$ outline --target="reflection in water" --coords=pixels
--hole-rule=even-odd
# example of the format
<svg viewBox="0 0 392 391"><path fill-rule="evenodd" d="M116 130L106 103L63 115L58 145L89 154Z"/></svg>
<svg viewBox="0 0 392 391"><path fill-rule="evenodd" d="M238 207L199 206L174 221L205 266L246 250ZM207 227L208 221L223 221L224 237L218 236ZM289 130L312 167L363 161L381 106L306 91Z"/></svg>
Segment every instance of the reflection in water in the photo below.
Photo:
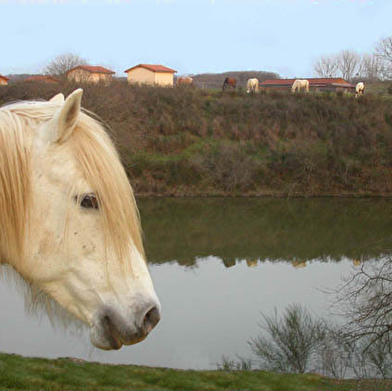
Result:
<svg viewBox="0 0 392 391"><path fill-rule="evenodd" d="M0 324L0 351L21 354L26 356L59 357L69 356L94 361L179 368L208 369L215 369L223 355L230 357L250 357L252 353L247 343L249 339L259 333L260 313L273 314L275 306L280 312L290 303L301 303L317 315L326 316L329 304L319 288L335 286L342 274L346 274L351 268L351 262L328 263L311 260L306 268L294 269L290 263L262 262L255 267L249 268L245 260L238 260L235 267L227 269L220 258L210 257L197 258L193 268L182 266L174 262L161 264L150 265L151 276L162 305L162 320L147 339L139 344L123 348L118 351L108 352L92 350L88 340L88 331L79 336L60 329L53 329L45 316L41 321L24 313L22 294L0 280L0 310L3 315Z"/></svg>
<svg viewBox="0 0 392 391"><path fill-rule="evenodd" d="M240 259L249 259L252 263L268 261L291 261L294 267L300 266L310 259L319 259L323 261L339 261L345 257L358 261L381 257L392 250L392 202L388 199L253 199L249 198L231 199L154 199L138 199L145 238L147 256L150 263L161 263L175 260L179 265L193 266L197 258L212 255L222 258L225 267L233 267Z"/></svg>
<svg viewBox="0 0 392 391"><path fill-rule="evenodd" d="M307 266L306 263L306 261L302 260L292 260L291 262L294 268L303 268Z"/></svg>
<svg viewBox="0 0 392 391"><path fill-rule="evenodd" d="M260 311L271 314L276 306L279 311L292 302L302 303L317 315L327 315L328 303L320 288L331 288L337 285L341 277L351 270L353 263L372 258L379 258L391 248L392 225L389 216L392 211L388 200L353 200L319 199L315 200L237 199L143 199L139 201L145 238L146 250L155 287L162 304L162 320L147 339L141 343L115 352L91 351L87 332L80 337L51 327L46 317L41 320L24 315L23 298L12 286L0 280L0 311L3 315L0 322L0 351L33 356L55 357L68 356L105 362L183 368L215 368L223 355L249 357L250 353L247 341L259 332Z"/></svg>
<svg viewBox="0 0 392 391"><path fill-rule="evenodd" d="M256 260L247 259L246 262L246 263L248 267L253 267L257 266L258 261Z"/></svg>

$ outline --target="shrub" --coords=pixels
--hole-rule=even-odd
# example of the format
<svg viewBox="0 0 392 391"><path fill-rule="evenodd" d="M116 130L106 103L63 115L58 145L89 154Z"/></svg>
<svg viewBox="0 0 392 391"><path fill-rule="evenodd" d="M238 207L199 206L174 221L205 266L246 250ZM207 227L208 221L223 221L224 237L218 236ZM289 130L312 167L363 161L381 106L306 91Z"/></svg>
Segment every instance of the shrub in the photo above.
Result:
<svg viewBox="0 0 392 391"><path fill-rule="evenodd" d="M157 88L149 86L130 86L120 81L115 81L109 85L100 84L94 85L84 84L83 106L99 116L109 127L118 146L129 176L141 183L148 183L147 177L161 181L160 190L165 182L172 186L183 185L188 188L189 194L194 194L193 183L195 174L199 186L203 184L210 192L244 192L261 193L267 190L271 193L288 194L294 186L299 194L341 194L345 192L384 193L392 189L392 139L391 112L389 100L375 95L365 95L362 99L340 98L333 94L294 94L284 91L269 91L251 97L241 91L233 95L195 89ZM62 92L67 95L80 85L69 83L56 85L18 82L0 89L0 104L22 99L48 99L57 93ZM148 188L144 185L136 188Z"/></svg>
<svg viewBox="0 0 392 391"><path fill-rule="evenodd" d="M222 142L210 145L204 150L203 154L200 153L192 158L192 162L200 167L201 172L218 188L227 191L244 190L248 188L251 184L257 168L257 163L247 154L246 150L239 145L231 142Z"/></svg>
<svg viewBox="0 0 392 391"><path fill-rule="evenodd" d="M307 309L298 304L291 304L285 310L281 319L278 317L276 309L272 317L262 314L263 322L259 325L266 335L261 334L249 341L249 344L252 350L261 361L261 367L270 370L282 372L292 372L303 373L310 369L311 361L324 337L323 322L313 318Z"/></svg>

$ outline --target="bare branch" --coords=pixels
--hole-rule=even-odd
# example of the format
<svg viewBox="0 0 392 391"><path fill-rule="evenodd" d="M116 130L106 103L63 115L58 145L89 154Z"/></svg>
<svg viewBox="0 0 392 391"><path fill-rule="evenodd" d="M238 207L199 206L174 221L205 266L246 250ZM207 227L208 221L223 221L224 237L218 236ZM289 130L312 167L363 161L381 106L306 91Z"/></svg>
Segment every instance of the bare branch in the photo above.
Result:
<svg viewBox="0 0 392 391"><path fill-rule="evenodd" d="M356 74L359 70L360 60L360 56L356 51L348 50L344 50L339 53L338 58L338 68L341 73L343 78L348 81L351 81Z"/></svg>
<svg viewBox="0 0 392 391"><path fill-rule="evenodd" d="M392 36L389 37L381 38L378 42L375 49L375 56L379 58L379 59L383 65L383 76L386 78L392 78Z"/></svg>
<svg viewBox="0 0 392 391"><path fill-rule="evenodd" d="M352 274L337 291L338 302L342 307L342 311L349 320L345 329L345 334L347 338L357 340L366 337L368 338L366 349L387 336L389 337L392 330L392 259L386 259L383 261L369 261L362 265L361 269L352 273Z"/></svg>
<svg viewBox="0 0 392 391"><path fill-rule="evenodd" d="M335 54L330 56L325 56L321 57L313 64L313 68L317 75L321 77L334 77L337 75L338 67L338 59Z"/></svg>
<svg viewBox="0 0 392 391"><path fill-rule="evenodd" d="M44 69L44 73L62 78L65 77L66 72L75 67L81 65L86 65L87 61L75 54L71 53L65 53L58 56L47 65Z"/></svg>
<svg viewBox="0 0 392 391"><path fill-rule="evenodd" d="M382 79L384 71L384 64L381 58L373 54L364 54L362 59L359 72L362 78L364 78L370 81L377 81Z"/></svg>

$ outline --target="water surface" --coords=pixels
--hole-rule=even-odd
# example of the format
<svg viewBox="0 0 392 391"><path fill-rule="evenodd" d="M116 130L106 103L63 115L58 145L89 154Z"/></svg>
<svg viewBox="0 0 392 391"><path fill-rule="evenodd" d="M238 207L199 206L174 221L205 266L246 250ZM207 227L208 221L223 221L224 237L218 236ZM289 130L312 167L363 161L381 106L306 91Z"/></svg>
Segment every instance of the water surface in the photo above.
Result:
<svg viewBox="0 0 392 391"><path fill-rule="evenodd" d="M113 352L103 352L91 348L86 331L76 333L53 328L45 315L42 319L25 315L22 293L13 285L0 281L0 351L31 356L56 357L70 356L95 361L181 368L213 368L223 355L234 357L236 353L247 358L252 354L246 342L259 332L260 311L271 314L275 307L280 311L293 302L303 303L316 315L328 315L329 300L321 289L335 286L357 263L372 259L380 259L391 251L392 241L391 209L389 199L293 199L143 199L139 201L148 259L153 280L162 304L163 316L157 327L144 342Z"/></svg>

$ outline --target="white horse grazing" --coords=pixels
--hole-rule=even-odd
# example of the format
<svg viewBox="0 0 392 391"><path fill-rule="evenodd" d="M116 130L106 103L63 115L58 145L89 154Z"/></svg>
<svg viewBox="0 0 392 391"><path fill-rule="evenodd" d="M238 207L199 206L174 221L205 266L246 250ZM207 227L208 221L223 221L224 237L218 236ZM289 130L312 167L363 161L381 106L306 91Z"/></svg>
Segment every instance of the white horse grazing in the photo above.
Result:
<svg viewBox="0 0 392 391"><path fill-rule="evenodd" d="M189 77L180 77L179 79L178 77L177 84L179 86L181 85L186 86L192 86L193 84L193 78Z"/></svg>
<svg viewBox="0 0 392 391"><path fill-rule="evenodd" d="M294 81L290 91L294 93L297 89L299 93L302 90L300 89L305 89L306 92L309 92L309 81L305 79L304 80L298 79Z"/></svg>
<svg viewBox="0 0 392 391"><path fill-rule="evenodd" d="M256 78L250 78L252 79L248 79L247 84L247 93L251 93L250 92L254 93L259 91L259 80Z"/></svg>
<svg viewBox="0 0 392 391"><path fill-rule="evenodd" d="M98 348L109 350L136 343L144 339L160 319L160 306L145 261L138 214L132 190L123 167L111 141L100 123L80 110L82 90L78 89L65 100L62 94L57 95L48 102L28 102L16 103L0 108L0 263L8 264L41 296L51 298L71 315L89 326L91 342Z"/></svg>
<svg viewBox="0 0 392 391"><path fill-rule="evenodd" d="M355 93L356 91L355 96L357 98L359 96L363 95L365 90L365 86L363 82L359 82L359 84L358 82L355 88Z"/></svg>

